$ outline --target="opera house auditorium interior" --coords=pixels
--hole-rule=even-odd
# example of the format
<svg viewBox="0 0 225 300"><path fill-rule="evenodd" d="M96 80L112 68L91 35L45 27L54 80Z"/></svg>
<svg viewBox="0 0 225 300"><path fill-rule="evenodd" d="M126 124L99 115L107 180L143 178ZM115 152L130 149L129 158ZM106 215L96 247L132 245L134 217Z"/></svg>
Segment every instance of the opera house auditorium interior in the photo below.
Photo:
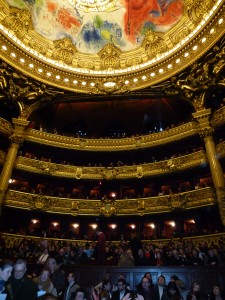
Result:
<svg viewBox="0 0 225 300"><path fill-rule="evenodd" d="M194 280L210 288L213 277L223 288L225 284L225 140L225 2L221 0L166 0L162 1L126 0L19 0L0 0L0 223L1 233L0 257L26 258L31 266L36 263L42 245L49 245L48 251L56 252L69 246L77 255L75 263L64 266L65 270L74 269L81 283L90 278L99 283L103 275L110 272L114 278L123 271L133 287L138 283L145 272L150 271L155 284L160 273L168 280L174 273L189 287ZM135 264L119 263L122 255L132 248ZM101 233L105 240L104 256L99 260L97 246ZM196 249L202 256L202 264L192 264L193 253ZM210 265L210 250L217 260ZM85 249L89 255L84 257Z"/></svg>

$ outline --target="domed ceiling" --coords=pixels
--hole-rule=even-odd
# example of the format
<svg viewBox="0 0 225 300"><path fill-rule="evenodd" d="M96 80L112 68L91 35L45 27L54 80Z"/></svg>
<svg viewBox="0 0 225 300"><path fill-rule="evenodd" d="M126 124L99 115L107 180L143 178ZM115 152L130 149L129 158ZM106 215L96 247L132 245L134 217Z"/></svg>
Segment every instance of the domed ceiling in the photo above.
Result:
<svg viewBox="0 0 225 300"><path fill-rule="evenodd" d="M97 94L119 93L142 88L161 82L191 64L213 45L224 33L224 12L223 1L202 0L65 0L0 0L1 8L0 18L1 24L1 58L28 75L45 83L65 89L74 91Z"/></svg>

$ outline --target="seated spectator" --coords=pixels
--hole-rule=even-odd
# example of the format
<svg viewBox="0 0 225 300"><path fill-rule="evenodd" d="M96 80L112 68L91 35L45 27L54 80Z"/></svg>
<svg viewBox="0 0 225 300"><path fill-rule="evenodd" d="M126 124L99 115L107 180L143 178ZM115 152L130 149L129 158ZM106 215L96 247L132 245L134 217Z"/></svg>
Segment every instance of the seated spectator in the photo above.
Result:
<svg viewBox="0 0 225 300"><path fill-rule="evenodd" d="M188 260L187 263L187 265L192 266L199 266L204 264L204 263L202 259L199 255L199 253L197 249L196 248L192 249L191 254L191 255Z"/></svg>
<svg viewBox="0 0 225 300"><path fill-rule="evenodd" d="M44 268L39 276L33 279L36 284L37 284L40 291L45 291L47 295L52 295L56 297L57 296L57 292L56 289L50 279L50 273L49 269L45 268Z"/></svg>
<svg viewBox="0 0 225 300"><path fill-rule="evenodd" d="M43 251L43 252L39 257L37 261L37 264L43 265L47 262L47 258L48 259L50 255L49 256L48 250L46 247Z"/></svg>
<svg viewBox="0 0 225 300"><path fill-rule="evenodd" d="M134 259L133 254L131 249L129 249L127 250L123 253L119 259L118 264L118 266L134 266Z"/></svg>
<svg viewBox="0 0 225 300"><path fill-rule="evenodd" d="M219 285L215 284L214 286L213 284L212 291L209 295L208 300L224 300L225 298L225 296L221 289L221 287Z"/></svg>
<svg viewBox="0 0 225 300"><path fill-rule="evenodd" d="M213 249L209 249L207 255L205 257L205 265L212 266L216 266L220 264L220 262L219 257L215 254Z"/></svg>

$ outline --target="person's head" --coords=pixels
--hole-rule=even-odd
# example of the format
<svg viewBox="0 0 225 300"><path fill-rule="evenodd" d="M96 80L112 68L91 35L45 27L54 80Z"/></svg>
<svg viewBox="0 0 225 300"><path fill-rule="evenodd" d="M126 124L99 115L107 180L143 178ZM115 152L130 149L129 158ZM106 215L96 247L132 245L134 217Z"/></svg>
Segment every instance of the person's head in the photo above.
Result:
<svg viewBox="0 0 225 300"><path fill-rule="evenodd" d="M195 281L192 285L191 292L194 294L196 294L200 292L201 288L200 284L196 282Z"/></svg>
<svg viewBox="0 0 225 300"><path fill-rule="evenodd" d="M47 261L47 266L50 270L51 274L52 273L55 271L57 264L56 265L56 260L53 258L49 258Z"/></svg>
<svg viewBox="0 0 225 300"><path fill-rule="evenodd" d="M75 298L73 299L78 300L84 300L85 298L85 293L83 289L78 288L75 293Z"/></svg>
<svg viewBox="0 0 225 300"><path fill-rule="evenodd" d="M0 261L0 280L7 281L11 275L11 273L13 269L13 265L12 261L8 260L4 260Z"/></svg>
<svg viewBox="0 0 225 300"><path fill-rule="evenodd" d="M15 262L14 267L14 272L13 272L15 279L22 279L24 276L27 270L27 263L26 261L22 259L19 259Z"/></svg>
<svg viewBox="0 0 225 300"><path fill-rule="evenodd" d="M148 277L144 276L141 281L141 285L144 290L148 290L150 286L150 279Z"/></svg>
<svg viewBox="0 0 225 300"><path fill-rule="evenodd" d="M214 296L217 296L221 294L221 289L219 285L213 285L213 290L212 291Z"/></svg>
<svg viewBox="0 0 225 300"><path fill-rule="evenodd" d="M74 273L69 273L67 279L69 283L71 283L76 281L76 277Z"/></svg>
<svg viewBox="0 0 225 300"><path fill-rule="evenodd" d="M121 291L125 290L126 284L126 283L125 279L121 278L119 279L118 280L118 284L117 282L118 288L118 290Z"/></svg>
<svg viewBox="0 0 225 300"><path fill-rule="evenodd" d="M112 282L109 280L107 279L103 281L102 285L102 289L109 292L110 290L111 292L112 286Z"/></svg>
<svg viewBox="0 0 225 300"><path fill-rule="evenodd" d="M110 299L110 295L109 292L105 291L107 290L102 290L99 294L99 300L109 300Z"/></svg>
<svg viewBox="0 0 225 300"><path fill-rule="evenodd" d="M177 275L173 275L170 277L170 281L175 282L179 280L178 276Z"/></svg>
<svg viewBox="0 0 225 300"><path fill-rule="evenodd" d="M164 286L165 284L165 277L162 275L161 274L158 278L158 285L160 286Z"/></svg>
<svg viewBox="0 0 225 300"><path fill-rule="evenodd" d="M50 270L46 268L44 268L41 273L40 276L40 280L44 282L46 282L49 278L50 274Z"/></svg>
<svg viewBox="0 0 225 300"><path fill-rule="evenodd" d="M176 294L179 294L179 291L177 286L175 282L174 281L170 281L168 284L167 291L168 289L168 294L172 296Z"/></svg>

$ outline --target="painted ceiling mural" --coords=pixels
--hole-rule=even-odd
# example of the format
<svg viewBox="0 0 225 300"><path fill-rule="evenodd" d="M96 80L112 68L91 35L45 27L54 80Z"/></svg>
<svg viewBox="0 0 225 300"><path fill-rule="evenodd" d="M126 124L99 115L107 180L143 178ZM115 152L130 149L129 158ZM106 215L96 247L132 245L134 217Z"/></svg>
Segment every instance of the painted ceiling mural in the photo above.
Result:
<svg viewBox="0 0 225 300"><path fill-rule="evenodd" d="M34 29L43 37L53 41L70 38L78 51L82 53L94 54L99 52L105 45L111 43L123 51L128 51L136 49L140 46L144 39L146 31L149 31L165 33L182 18L183 12L183 0L84 0L80 1L72 0L7 0L9 5L20 9L27 10L31 13Z"/></svg>

